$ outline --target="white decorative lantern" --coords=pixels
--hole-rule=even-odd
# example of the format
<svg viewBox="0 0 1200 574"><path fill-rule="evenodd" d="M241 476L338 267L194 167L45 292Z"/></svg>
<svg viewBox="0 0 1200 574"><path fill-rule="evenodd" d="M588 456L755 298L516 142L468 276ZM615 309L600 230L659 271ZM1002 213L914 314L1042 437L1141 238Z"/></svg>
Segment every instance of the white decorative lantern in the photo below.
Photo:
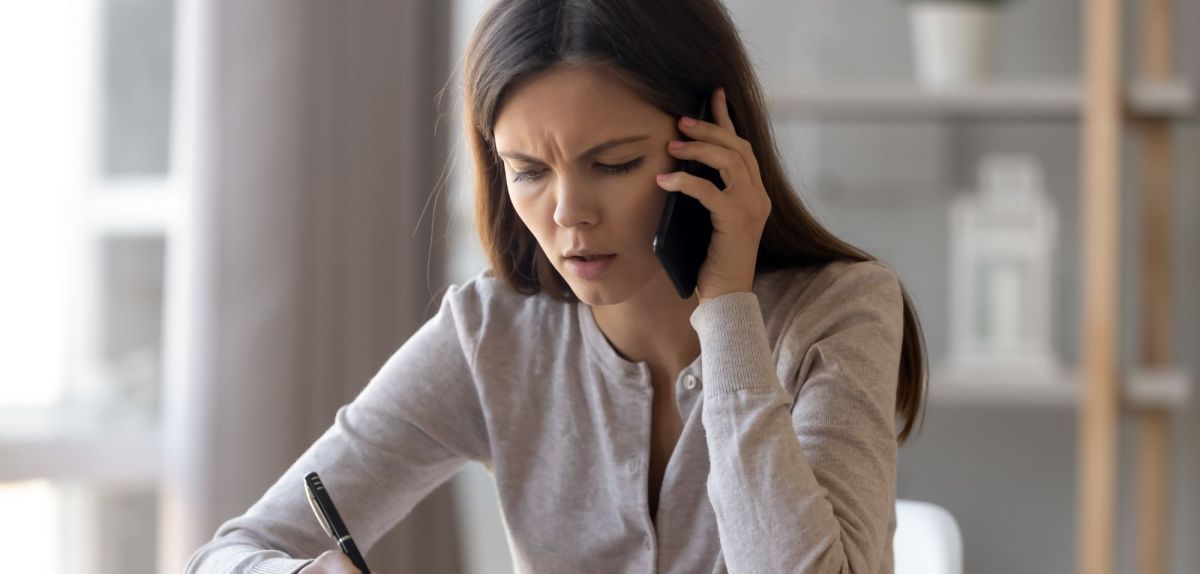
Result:
<svg viewBox="0 0 1200 574"><path fill-rule="evenodd" d="M1016 378L1023 381L1056 379L1060 364L1052 348L1052 260L1057 231L1056 211L1044 191L1041 168L1032 156L1004 154L986 157L979 169L979 192L957 196L950 206L951 284L950 343L948 368Z"/></svg>

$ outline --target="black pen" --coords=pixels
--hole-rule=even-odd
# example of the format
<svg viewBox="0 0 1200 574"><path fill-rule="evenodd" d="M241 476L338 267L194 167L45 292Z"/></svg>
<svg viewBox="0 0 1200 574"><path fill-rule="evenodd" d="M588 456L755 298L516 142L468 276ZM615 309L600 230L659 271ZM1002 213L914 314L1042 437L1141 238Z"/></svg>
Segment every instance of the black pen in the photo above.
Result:
<svg viewBox="0 0 1200 574"><path fill-rule="evenodd" d="M305 478L305 489L307 498L323 529L328 535L336 541L340 549L363 574L371 573L349 532L342 520L327 490L316 472L309 473Z"/></svg>

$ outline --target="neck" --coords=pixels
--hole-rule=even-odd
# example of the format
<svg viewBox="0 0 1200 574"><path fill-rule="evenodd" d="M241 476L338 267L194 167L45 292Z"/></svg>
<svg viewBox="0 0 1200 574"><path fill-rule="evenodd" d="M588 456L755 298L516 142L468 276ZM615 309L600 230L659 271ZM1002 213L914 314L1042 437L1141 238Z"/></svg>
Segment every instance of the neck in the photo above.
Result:
<svg viewBox="0 0 1200 574"><path fill-rule="evenodd" d="M590 309L601 331L621 356L632 362L648 362L652 371L673 375L692 363L700 353L699 339L690 323L690 316L700 302L696 294L686 299L680 298L664 272L660 272L654 280L630 299L619 304L590 306Z"/></svg>

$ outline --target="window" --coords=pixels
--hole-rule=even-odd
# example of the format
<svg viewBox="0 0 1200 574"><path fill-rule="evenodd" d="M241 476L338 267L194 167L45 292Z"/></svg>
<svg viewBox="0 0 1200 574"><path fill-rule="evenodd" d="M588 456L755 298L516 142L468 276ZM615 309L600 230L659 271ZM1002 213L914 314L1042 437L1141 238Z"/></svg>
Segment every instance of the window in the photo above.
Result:
<svg viewBox="0 0 1200 574"><path fill-rule="evenodd" d="M102 574L155 572L156 563L162 332L166 247L171 240L177 194L173 191L170 160L174 9L173 0L44 0L0 6L0 145L0 312L0 473L0 508L26 519L0 528L0 547L8 569L21 572ZM19 523L30 529L20 534L8 531ZM13 564L24 556L29 564Z"/></svg>

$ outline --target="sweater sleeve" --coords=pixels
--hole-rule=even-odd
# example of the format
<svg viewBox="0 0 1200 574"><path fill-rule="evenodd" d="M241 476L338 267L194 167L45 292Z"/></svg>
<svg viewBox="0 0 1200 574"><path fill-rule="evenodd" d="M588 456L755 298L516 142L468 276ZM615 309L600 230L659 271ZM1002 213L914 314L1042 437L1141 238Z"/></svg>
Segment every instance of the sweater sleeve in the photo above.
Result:
<svg viewBox="0 0 1200 574"><path fill-rule="evenodd" d="M723 553L729 572L877 573L884 561L894 504L897 449L894 409L903 330L902 295L896 276L884 266L868 261L850 266L817 299L803 309L804 317L824 317L792 322L779 344L795 345L812 340L803 362L808 368L788 370L803 378L795 400L780 383L755 292L730 293L708 300L694 311L691 320L701 340L705 382L702 419L711 460L707 488L716 518Z"/></svg>
<svg viewBox="0 0 1200 574"><path fill-rule="evenodd" d="M437 312L390 357L354 400L338 409L331 425L244 514L222 523L211 540L194 552L184 570L189 574L247 573L260 574L291 574L320 554L337 547L321 528L304 494L303 476L317 470L360 549L365 553L421 500L471 460L487 461L490 456L484 418L469 360L469 324L478 319L474 309L463 310L466 289L451 285Z"/></svg>

